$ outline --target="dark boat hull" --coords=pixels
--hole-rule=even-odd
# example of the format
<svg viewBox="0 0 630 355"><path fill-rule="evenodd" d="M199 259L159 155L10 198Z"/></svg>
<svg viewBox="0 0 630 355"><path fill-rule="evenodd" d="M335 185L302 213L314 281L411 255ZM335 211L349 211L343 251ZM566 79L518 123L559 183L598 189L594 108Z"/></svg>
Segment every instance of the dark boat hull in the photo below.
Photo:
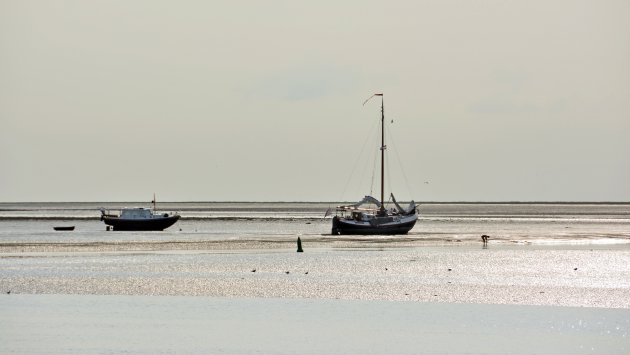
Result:
<svg viewBox="0 0 630 355"><path fill-rule="evenodd" d="M355 223L352 221L347 221L342 218L334 217L333 222L332 234L335 235L339 234L342 235L400 235L407 234L415 225L417 218L415 218L409 221L398 223L392 223L380 225L360 224Z"/></svg>
<svg viewBox="0 0 630 355"><path fill-rule="evenodd" d="M54 227L52 228L56 231L73 231L75 228L75 226L59 226L58 227Z"/></svg>
<svg viewBox="0 0 630 355"><path fill-rule="evenodd" d="M114 231L161 231L171 226L177 222L180 217L179 215L172 215L174 216L146 219L123 219L116 217L103 217L103 220L107 225L112 226Z"/></svg>

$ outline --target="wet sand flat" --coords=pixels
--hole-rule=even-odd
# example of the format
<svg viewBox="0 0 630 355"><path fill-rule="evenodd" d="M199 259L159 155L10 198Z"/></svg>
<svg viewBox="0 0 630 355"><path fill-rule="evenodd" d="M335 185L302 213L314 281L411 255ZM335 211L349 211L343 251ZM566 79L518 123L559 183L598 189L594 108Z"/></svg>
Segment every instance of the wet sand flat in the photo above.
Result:
<svg viewBox="0 0 630 355"><path fill-rule="evenodd" d="M305 253L297 253L290 240L269 242L262 241L212 242L212 249L200 242L176 243L178 248L167 248L173 244L155 243L117 243L115 249L106 244L28 246L21 252L11 245L0 256L0 283L3 292L19 294L167 295L229 297L330 299L438 302L620 308L630 308L630 249L627 244L535 244L491 243L485 248L479 243L437 243L402 247L398 245L377 240L338 241L333 245L305 239Z"/></svg>

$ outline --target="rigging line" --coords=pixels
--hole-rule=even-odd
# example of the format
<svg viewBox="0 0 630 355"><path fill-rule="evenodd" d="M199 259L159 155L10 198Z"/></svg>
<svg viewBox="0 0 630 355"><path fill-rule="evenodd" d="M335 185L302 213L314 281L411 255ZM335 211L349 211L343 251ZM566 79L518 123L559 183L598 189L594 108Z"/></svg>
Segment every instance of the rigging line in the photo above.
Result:
<svg viewBox="0 0 630 355"><path fill-rule="evenodd" d="M393 147L394 153L396 156L397 161L403 176L407 189L411 195L411 199L415 199L415 191L413 191L410 184L405 171L396 146L392 137L391 128L387 131L389 141ZM394 125L390 125L390 127L392 126Z"/></svg>
<svg viewBox="0 0 630 355"><path fill-rule="evenodd" d="M388 195L390 200L391 198L391 194L393 191L392 186L392 182L390 164L390 158L389 160L390 154L386 154L387 158L385 162L386 166L386 170L385 172L387 180L387 183L390 194ZM389 138L389 142L392 142L391 137L387 137ZM390 202L388 199L388 203Z"/></svg>
<svg viewBox="0 0 630 355"><path fill-rule="evenodd" d="M376 172L377 168L376 169L378 157L377 151L374 151L373 157L374 156L373 160L372 169L372 174L370 190L370 196L374 195L373 194L373 190L375 181Z"/></svg>
<svg viewBox="0 0 630 355"><path fill-rule="evenodd" d="M361 157L362 156L366 146L372 135L372 131L374 131L377 122L375 121L373 125L371 126L368 134L361 148L359 155L356 159L348 179L347 180L339 200L342 203L347 189L357 167Z"/></svg>
<svg viewBox="0 0 630 355"><path fill-rule="evenodd" d="M368 186L366 185L370 183L370 181L364 177L369 176L370 170L369 172L370 166L370 157L367 153L366 159L362 161L361 165L362 169L356 180L358 182L354 185L358 188L360 192L359 195L363 195L367 189ZM367 146L374 146L373 142L374 142L373 138ZM372 149L372 154L376 155L376 151ZM371 149L366 149L369 151Z"/></svg>

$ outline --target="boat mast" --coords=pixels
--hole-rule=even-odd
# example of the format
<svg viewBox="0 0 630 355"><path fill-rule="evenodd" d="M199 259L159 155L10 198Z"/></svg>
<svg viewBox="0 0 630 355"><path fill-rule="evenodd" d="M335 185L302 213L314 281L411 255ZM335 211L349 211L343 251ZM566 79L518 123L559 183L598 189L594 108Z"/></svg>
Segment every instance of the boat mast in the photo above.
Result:
<svg viewBox="0 0 630 355"><path fill-rule="evenodd" d="M382 93L378 93L371 96L371 97L364 101L363 106L372 98L376 96L381 96L381 148L380 146L381 154L381 190L380 201L381 205L380 210L380 214L383 215L385 214L384 199L385 174L384 170L385 152L386 147L385 143L384 124L384 99Z"/></svg>
<svg viewBox="0 0 630 355"><path fill-rule="evenodd" d="M384 136L384 100L382 92L381 94L376 94L377 96L381 96L382 101L381 108L381 142L382 142L380 150L381 150L381 194L380 198L381 202L381 212L385 210L384 203L384 193L385 177L384 170L385 150L386 148Z"/></svg>

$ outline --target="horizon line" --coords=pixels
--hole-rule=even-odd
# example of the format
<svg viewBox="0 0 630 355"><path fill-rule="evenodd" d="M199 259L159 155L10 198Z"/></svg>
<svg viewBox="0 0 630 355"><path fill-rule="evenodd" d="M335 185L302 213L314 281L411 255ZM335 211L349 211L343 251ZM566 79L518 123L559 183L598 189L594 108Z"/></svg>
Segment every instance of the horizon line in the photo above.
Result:
<svg viewBox="0 0 630 355"><path fill-rule="evenodd" d="M630 201L607 201L603 200L597 201L577 201L555 200L515 200L493 201L468 201L464 200L456 201L437 201L416 201L415 204L630 204ZM286 200L270 201L253 200L249 201L245 200L231 200L211 201L193 200L185 201L160 201L156 204L165 203L253 203L257 204L266 203L317 203L321 204L330 203L349 203L357 201L302 201L296 200L290 201ZM21 203L73 203L153 203L153 201L135 201L131 200L125 201L99 201L95 200L93 201L0 201L0 204ZM404 203L409 201L400 201Z"/></svg>

